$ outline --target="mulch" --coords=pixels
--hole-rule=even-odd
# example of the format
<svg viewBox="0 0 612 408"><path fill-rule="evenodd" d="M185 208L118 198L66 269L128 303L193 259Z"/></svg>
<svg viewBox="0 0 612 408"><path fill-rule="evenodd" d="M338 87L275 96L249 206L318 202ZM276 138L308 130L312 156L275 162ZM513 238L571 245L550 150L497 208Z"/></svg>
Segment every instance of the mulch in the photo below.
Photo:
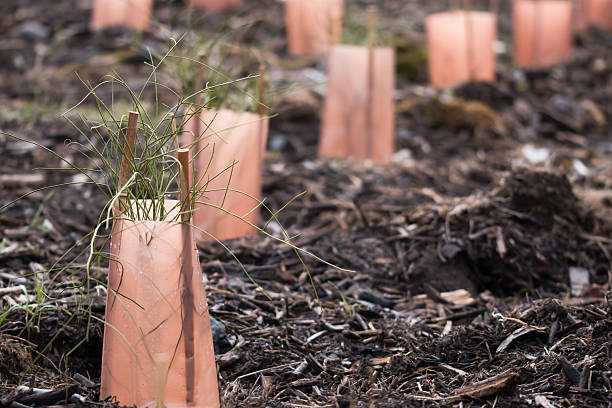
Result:
<svg viewBox="0 0 612 408"><path fill-rule="evenodd" d="M270 236L282 238L284 227L295 245L305 250L300 259L290 247L270 237L252 237L226 242L228 249L214 243L198 244L211 315L219 324L215 339L220 393L225 407L395 407L400 406L609 407L612 394L612 310L610 302L612 236L610 143L608 125L612 117L612 91L607 85L612 75L611 35L593 30L578 37L573 60L547 70L524 72L502 62L495 85L472 83L457 88L451 99L430 89L418 78L398 78L397 152L392 163L384 166L315 158L320 95L311 90L303 103L292 98L293 109L271 120L270 143L264 168L263 189L266 205L274 212L305 191L266 225ZM15 408L38 405L97 406L118 404L98 399L105 292L100 286L85 295L79 291L84 271L73 267L55 279L43 272L53 265L96 224L103 197L86 185L30 194L0 215L0 405ZM66 154L75 154L65 140L77 138L76 131L53 111L56 101L78 102L84 92L83 84L68 72L83 71L83 78L96 81L114 65L131 81L137 82L144 72L142 47L126 32L89 33L87 6L58 2L44 6L34 1L5 1L0 4L0 29L8 34L0 42L0 71L0 127ZM31 172L34 167L57 167L58 161L38 149L0 135L0 175L18 175L1 179L1 206L38 186L66 181L71 177L59 171ZM284 55L280 12L274 2L260 1L243 14L222 16L236 22L261 19L252 34L271 39L265 51L298 74L303 70L323 70L322 64L294 61ZM166 26L182 21L181 4L158 2L155 16ZM420 10L405 25L418 31L417 16L426 13L424 4L384 7L383 13L400 16L402 8ZM140 43L163 49L164 37L149 31ZM526 144L548 151L543 162L529 161ZM44 34L22 24L33 21L54 29L39 40L30 37ZM570 269L589 280L585 288L571 286ZM93 277L105 282L105 265L92 269ZM39 303L39 314L31 315L25 305ZM39 299L41 284L50 296ZM53 39L52 48L44 46L46 38Z"/></svg>

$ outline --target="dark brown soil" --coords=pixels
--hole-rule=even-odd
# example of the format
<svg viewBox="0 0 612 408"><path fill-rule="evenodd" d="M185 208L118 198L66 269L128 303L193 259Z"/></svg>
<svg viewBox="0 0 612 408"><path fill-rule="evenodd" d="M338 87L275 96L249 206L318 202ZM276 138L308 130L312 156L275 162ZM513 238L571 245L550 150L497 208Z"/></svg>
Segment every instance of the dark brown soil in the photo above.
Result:
<svg viewBox="0 0 612 408"><path fill-rule="evenodd" d="M312 281L290 247L261 236L226 243L272 300L268 300L248 279L228 251L217 244L199 244L211 315L225 326L227 334L216 343L220 394L225 407L274 407L439 407L610 407L612 398L612 308L610 304L612 233L612 175L609 124L612 119L612 34L592 30L577 37L574 57L566 63L536 72L515 70L508 54L501 55L496 84L470 83L457 88L452 100L427 88L422 64L398 72L397 154L392 164L381 166L315 158L321 96L311 89L303 71L323 73L324 64L299 61L286 55L281 4L271 0L257 0L234 13L203 17L194 30L208 36L225 26L251 26L231 33L229 39L260 48L268 63L283 73L270 83L280 88L295 78L304 80L302 97L279 97L278 114L272 121L263 179L266 204L275 212L299 193L307 192L280 213L278 219L300 247L348 271L336 269L304 256ZM105 294L99 287L82 294L83 269L69 268L54 280L42 270L68 262L60 257L96 225L104 197L92 187L84 185L31 194L0 213L0 290L23 285L30 298L20 291L0 296L0 406L18 408L30 404L21 386L59 390L59 397L47 405L82 405L73 394L85 396L87 406L103 406L98 397ZM88 29L89 1L2 0L0 8L0 100L0 128L88 164L67 141L80 141L78 132L58 114L81 99L87 90L73 71L94 84L114 69L132 84L141 84L147 73L145 47L164 52L168 39L160 28L181 31L188 18L183 3L156 1L154 28L140 36L120 29L95 34ZM39 186L69 181L72 176L60 171L33 172L35 168L60 167L59 160L43 150L0 134L0 174L43 174L45 179L30 183L1 181L0 207ZM443 8L442 2L387 2L380 9L395 36L409 36L418 50L423 46L423 15ZM583 268L591 285L581 293L571 293L569 268ZM526 145L548 149L548 157L538 164L527 159ZM509 11L504 5L500 21L501 39L510 38ZM103 264L92 276L105 284L106 270ZM369 2L354 1L351 10L363 10ZM277 236L280 228L275 220L267 230ZM48 297L37 298L41 284Z"/></svg>

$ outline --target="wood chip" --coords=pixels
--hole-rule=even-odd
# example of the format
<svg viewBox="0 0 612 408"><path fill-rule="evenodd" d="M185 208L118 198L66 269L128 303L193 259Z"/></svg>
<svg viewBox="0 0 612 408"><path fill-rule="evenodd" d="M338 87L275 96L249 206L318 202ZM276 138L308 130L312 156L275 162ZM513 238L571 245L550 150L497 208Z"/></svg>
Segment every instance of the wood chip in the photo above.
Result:
<svg viewBox="0 0 612 408"><path fill-rule="evenodd" d="M537 395L535 398L535 404L540 406L543 408L557 408L557 406L550 402L545 396L541 395Z"/></svg>
<svg viewBox="0 0 612 408"><path fill-rule="evenodd" d="M578 385L580 381L580 372L563 356L558 356L557 359L562 368L565 375L568 380L574 385Z"/></svg>
<svg viewBox="0 0 612 408"><path fill-rule="evenodd" d="M513 341L521 337L534 332L537 332L537 329L528 326L524 326L519 328L514 331L507 337L502 341L496 350L496 354L504 352L510 345Z"/></svg>
<svg viewBox="0 0 612 408"><path fill-rule="evenodd" d="M507 250L505 243L502 227L498 226L496 229L496 249L498 253L501 258L504 258L505 254L506 254Z"/></svg>
<svg viewBox="0 0 612 408"><path fill-rule="evenodd" d="M23 285L20 285L16 286L8 287L4 288L0 288L0 296L2 296L12 294L27 293L27 288Z"/></svg>
<svg viewBox="0 0 612 408"><path fill-rule="evenodd" d="M45 183L45 176L42 174L0 174L0 184L7 185L18 185L22 186L35 185L39 185Z"/></svg>
<svg viewBox="0 0 612 408"><path fill-rule="evenodd" d="M40 393L36 393L26 396L19 398L18 402L27 405L51 405L62 401L66 401L68 397L75 393L78 389L78 385L70 385L54 390Z"/></svg>
<svg viewBox="0 0 612 408"><path fill-rule="evenodd" d="M327 330L323 330L316 333L315 333L309 337L307 339L305 343L306 344L308 344L319 337L325 334L326 334Z"/></svg>
<svg viewBox="0 0 612 408"><path fill-rule="evenodd" d="M588 290L590 286L590 275L588 270L584 268L580 267L569 267L569 274L571 290L572 297L579 297L584 295Z"/></svg>
<svg viewBox="0 0 612 408"><path fill-rule="evenodd" d="M519 374L511 370L507 370L500 374L482 381L476 382L452 391L454 395L476 398L482 398L496 394L507 387L514 385L520 378Z"/></svg>
<svg viewBox="0 0 612 408"><path fill-rule="evenodd" d="M368 364L371 365L379 365L388 364L391 360L392 356L389 356L387 357L373 358L368 361Z"/></svg>
<svg viewBox="0 0 612 408"><path fill-rule="evenodd" d="M453 291L447 292L443 292L439 293L440 298L445 302L457 306L468 306L474 304L475 300L466 289L459 289ZM421 294L412 297L411 300L413 302L426 302L431 307L434 303L428 294Z"/></svg>
<svg viewBox="0 0 612 408"><path fill-rule="evenodd" d="M439 366L457 374L464 377L470 376L469 375L466 371L459 369L456 368L444 363L440 363Z"/></svg>
<svg viewBox="0 0 612 408"><path fill-rule="evenodd" d="M441 337L443 337L447 335L451 332L453 324L454 323L450 320L448 320L445 324L444 328L441 334Z"/></svg>

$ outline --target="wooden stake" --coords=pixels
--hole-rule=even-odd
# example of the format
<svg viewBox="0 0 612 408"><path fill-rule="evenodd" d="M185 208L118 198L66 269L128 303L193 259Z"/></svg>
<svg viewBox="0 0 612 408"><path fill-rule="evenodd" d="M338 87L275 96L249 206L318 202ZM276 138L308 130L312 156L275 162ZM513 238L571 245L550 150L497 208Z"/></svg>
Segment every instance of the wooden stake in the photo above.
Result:
<svg viewBox="0 0 612 408"><path fill-rule="evenodd" d="M139 114L138 112L130 111L128 117L128 125L125 134L125 139L122 151L122 160L121 160L117 190L120 191L126 184L130 178L132 173L131 166L134 160L134 151L136 139L136 133ZM115 205L113 209L113 214L118 217L120 210L120 204L122 197L126 195L122 193Z"/></svg>
<svg viewBox="0 0 612 408"><path fill-rule="evenodd" d="M262 117L264 113L264 97L265 83L266 69L263 63L259 67L259 77L257 83L257 98L258 96L257 114Z"/></svg>
<svg viewBox="0 0 612 408"><path fill-rule="evenodd" d="M189 161L189 149L182 148L177 151L178 160L181 165L181 169L179 177L179 197L181 214L183 242L183 260L181 269L182 291L182 311L185 366L186 400L188 406L192 405L195 397L195 367L194 310L194 297L192 289L192 282L193 266L190 248L193 239L192 226L189 222L191 218L191 206L190 187L191 175Z"/></svg>
<svg viewBox="0 0 612 408"><path fill-rule="evenodd" d="M118 186L118 190L124 187L131 176L131 164L134 160L133 153L135 147L137 123L139 115L138 112L130 111L129 113L127 129L125 135L125 140L122 152L123 155L120 168Z"/></svg>
<svg viewBox="0 0 612 408"><path fill-rule="evenodd" d="M181 222L189 222L191 218L191 199L190 195L191 185L190 169L189 162L190 150L185 148L177 149L177 154L178 160L181 166L181 169L179 177L179 196L181 216Z"/></svg>
<svg viewBox="0 0 612 408"><path fill-rule="evenodd" d="M257 115L259 120L258 133L258 138L261 138L263 133L267 127L267 122L264 116L264 97L266 74L266 68L262 61L259 66L259 76L257 84L258 101L257 110ZM263 160L263 156L265 152L265 143L260 155L260 161Z"/></svg>
<svg viewBox="0 0 612 408"><path fill-rule="evenodd" d="M496 16L498 15L499 11L499 0L490 0L489 5L490 11Z"/></svg>
<svg viewBox="0 0 612 408"><path fill-rule="evenodd" d="M473 33L471 17L471 0L463 0L465 20L466 44L466 54L468 69L469 80L471 81L475 78L474 55L473 38Z"/></svg>
<svg viewBox="0 0 612 408"><path fill-rule="evenodd" d="M535 10L534 11L533 25L534 29L533 28L532 46L531 50L532 54L532 61L536 60L540 54L542 33L541 26L542 14L541 9L541 5L540 1L535 1L534 6Z"/></svg>
<svg viewBox="0 0 612 408"><path fill-rule="evenodd" d="M373 93L374 81L375 45L378 21L378 9L374 6L368 7L367 36L368 57L367 68L367 91L366 114L367 156L371 159L373 150L373 135L374 133L372 115Z"/></svg>
<svg viewBox="0 0 612 408"><path fill-rule="evenodd" d="M327 40L327 46L334 45L336 42L336 29L338 26L335 19L337 16L332 12L334 9L333 1L326 1L327 5L325 17L327 26L326 29L328 37ZM305 6L308 7L310 6ZM341 22L340 25L341 27Z"/></svg>
<svg viewBox="0 0 612 408"><path fill-rule="evenodd" d="M369 49L375 46L378 22L378 9L374 6L368 7L367 38L367 42Z"/></svg>

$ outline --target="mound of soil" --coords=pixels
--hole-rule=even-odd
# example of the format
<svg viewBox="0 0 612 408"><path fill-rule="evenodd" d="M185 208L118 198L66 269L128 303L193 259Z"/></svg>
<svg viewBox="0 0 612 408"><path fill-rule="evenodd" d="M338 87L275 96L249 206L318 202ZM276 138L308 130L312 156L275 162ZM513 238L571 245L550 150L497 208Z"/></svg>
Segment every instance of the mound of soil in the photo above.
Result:
<svg viewBox="0 0 612 408"><path fill-rule="evenodd" d="M21 381L26 374L32 371L34 367L32 355L32 345L27 343L26 341L18 337L9 336L5 334L0 336L0 383L17 383Z"/></svg>

